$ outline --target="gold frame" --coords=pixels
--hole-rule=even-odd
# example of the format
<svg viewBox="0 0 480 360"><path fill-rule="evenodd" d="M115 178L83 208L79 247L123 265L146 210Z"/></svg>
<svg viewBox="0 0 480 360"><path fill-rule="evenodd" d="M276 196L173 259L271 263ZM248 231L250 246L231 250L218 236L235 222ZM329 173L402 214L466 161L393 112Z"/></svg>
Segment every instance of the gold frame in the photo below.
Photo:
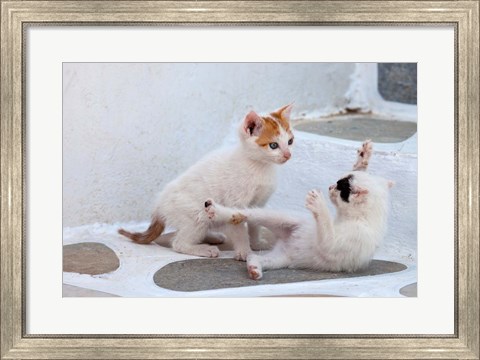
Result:
<svg viewBox="0 0 480 360"><path fill-rule="evenodd" d="M479 0L461 1L189 1L48 1L1 1L1 157L1 222L0 353L0 359L67 358L75 359L204 358L338 358L353 359L418 358L479 359L479 97ZM416 24L429 25L448 24L456 26L456 146L456 250L455 334L451 336L435 336L423 334L412 336L378 335L342 336L262 336L235 336L213 335L203 336L65 335L53 336L29 335L25 333L24 241L25 229L24 189L25 169L24 107L24 29L29 23L56 24L116 24L120 25L153 23L162 24L266 24L285 25L294 24L317 25L383 25Z"/></svg>

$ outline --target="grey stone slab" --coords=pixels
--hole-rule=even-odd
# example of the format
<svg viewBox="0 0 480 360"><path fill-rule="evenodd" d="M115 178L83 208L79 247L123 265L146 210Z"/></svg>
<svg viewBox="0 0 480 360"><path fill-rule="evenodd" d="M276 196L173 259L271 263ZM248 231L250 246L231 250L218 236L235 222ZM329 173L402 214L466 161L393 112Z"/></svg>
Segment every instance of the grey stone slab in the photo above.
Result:
<svg viewBox="0 0 480 360"><path fill-rule="evenodd" d="M64 284L63 285L62 292L62 296L65 297L117 297L117 295L115 295L108 293L89 289L70 285Z"/></svg>
<svg viewBox="0 0 480 360"><path fill-rule="evenodd" d="M417 104L417 63L378 63L378 91L385 100L409 104Z"/></svg>
<svg viewBox="0 0 480 360"><path fill-rule="evenodd" d="M413 122L390 120L383 120L378 118L374 118L361 115L363 116L351 116L332 118L327 120L309 121L303 121L293 126L295 129L320 135L333 137L357 141L363 141L370 138L374 143L395 143L403 141L409 138L417 132L417 124Z"/></svg>
<svg viewBox="0 0 480 360"><path fill-rule="evenodd" d="M115 252L105 245L100 243L92 242L84 242L86 243L81 243L63 246L63 271L84 274L96 275L115 271L120 265L119 260Z"/></svg>
<svg viewBox="0 0 480 360"><path fill-rule="evenodd" d="M399 293L407 297L417 297L417 283L412 283L400 289Z"/></svg>
<svg viewBox="0 0 480 360"><path fill-rule="evenodd" d="M355 273L334 273L309 270L287 269L272 270L264 271L263 277L260 281L252 280L248 277L245 263L237 261L233 259L194 259L181 261L171 263L163 267L156 272L153 279L158 286L167 289L185 292L238 287L263 285L266 284L279 284L319 280L347 278L376 275L401 271L407 268L405 265L393 262L377 260L373 260L368 268L362 271Z"/></svg>

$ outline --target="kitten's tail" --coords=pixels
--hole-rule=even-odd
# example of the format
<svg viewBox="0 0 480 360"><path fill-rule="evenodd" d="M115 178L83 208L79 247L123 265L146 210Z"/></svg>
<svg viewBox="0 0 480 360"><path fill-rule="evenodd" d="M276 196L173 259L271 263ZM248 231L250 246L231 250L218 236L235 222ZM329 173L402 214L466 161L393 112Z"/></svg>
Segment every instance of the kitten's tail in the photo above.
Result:
<svg viewBox="0 0 480 360"><path fill-rule="evenodd" d="M133 233L127 231L122 228L118 230L118 233L128 238L137 243L142 244L148 244L155 240L161 235L165 228L165 223L159 218L154 216L150 225L146 231Z"/></svg>

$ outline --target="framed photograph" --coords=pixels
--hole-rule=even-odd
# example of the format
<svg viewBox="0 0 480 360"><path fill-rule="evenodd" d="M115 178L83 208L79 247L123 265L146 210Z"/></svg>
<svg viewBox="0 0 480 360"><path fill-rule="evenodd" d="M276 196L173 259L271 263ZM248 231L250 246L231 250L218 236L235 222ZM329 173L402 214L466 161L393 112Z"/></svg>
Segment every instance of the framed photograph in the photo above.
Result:
<svg viewBox="0 0 480 360"><path fill-rule="evenodd" d="M389 297L416 296L417 272L417 209L416 64L293 62L223 62L73 63L63 63L63 192L64 296L183 297L339 296L346 297ZM346 178L357 158L357 149L362 146L373 153L368 165L369 179L379 186L368 190L370 202L364 195L351 203L386 210L372 213L379 225L369 227L376 237L365 236L364 246L349 261L342 258L327 263L301 251L289 262L280 261L284 252L293 257L295 250L281 251L279 247L316 238L315 234L299 235L312 228L305 200L327 192L331 184ZM231 226L221 221L223 207L260 207L251 199L260 198L263 204L268 195L265 209L249 215L238 212L249 219ZM234 259L242 255L237 237L248 238L253 220L265 226L249 240L256 251L246 263ZM152 232L144 221L152 216L152 200L160 190L153 213L161 212L158 233L152 233L149 241L142 240ZM286 128L284 138L263 131L278 123L265 115L280 112ZM404 94L404 103L382 100L372 82L381 82L386 97ZM335 204L333 198L325 201L326 218L347 201ZM335 232L356 227L339 214ZM393 74L405 80L403 93L392 80L389 91L386 86ZM297 231L278 232L287 217ZM214 244L197 243L192 237L203 237ZM286 242L280 242L272 249L269 243L284 237ZM345 241L348 252L354 252L349 241ZM208 198L217 203L205 208ZM389 234L382 235L385 221ZM270 30L272 41L279 33ZM43 249L31 249L38 255ZM263 147L258 143L268 138ZM228 31L230 38L238 34ZM326 247L318 252L326 255ZM331 195L342 193L333 189Z"/></svg>
<svg viewBox="0 0 480 360"><path fill-rule="evenodd" d="M479 359L479 223L479 1L450 2L350 1L149 2L1 1L1 27L1 358L279 358L457 358ZM325 210L364 203L361 196L375 193L343 175L352 168L370 168L390 195L386 238L363 273L324 273L282 269L292 264L264 265L269 253L247 259L244 249L228 242L247 229L252 240L255 213L233 213L224 235L196 229L189 237L199 236L209 244L181 244L183 214L161 215L162 222L149 222L156 194L165 187L181 195L194 190L175 190L177 179L212 150L240 143L250 145L248 156L268 157L278 171L276 186L266 206L269 211L301 211L315 219L319 192L331 193ZM199 200L195 225L230 212L212 197ZM267 201L247 192L252 176L241 179L241 161L233 166L246 193L262 205ZM373 159L365 158L369 152L367 137L373 141ZM194 179L199 188L210 171ZM144 232L162 226L153 237ZM264 134L267 124L279 129ZM225 205L242 208L237 200ZM178 201L169 195L158 201ZM227 151L220 159L229 164Z"/></svg>

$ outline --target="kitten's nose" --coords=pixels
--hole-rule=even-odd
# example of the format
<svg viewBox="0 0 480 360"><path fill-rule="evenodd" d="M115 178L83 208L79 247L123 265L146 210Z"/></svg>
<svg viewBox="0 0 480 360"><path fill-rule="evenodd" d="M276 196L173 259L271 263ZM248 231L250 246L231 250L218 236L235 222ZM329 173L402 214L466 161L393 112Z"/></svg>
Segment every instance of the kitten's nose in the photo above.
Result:
<svg viewBox="0 0 480 360"><path fill-rule="evenodd" d="M286 150L288 151L286 151L283 153L283 157L288 160L289 159L291 158L291 154L290 151Z"/></svg>
<svg viewBox="0 0 480 360"><path fill-rule="evenodd" d="M329 188L329 190L333 190L335 187L335 185L330 185Z"/></svg>

